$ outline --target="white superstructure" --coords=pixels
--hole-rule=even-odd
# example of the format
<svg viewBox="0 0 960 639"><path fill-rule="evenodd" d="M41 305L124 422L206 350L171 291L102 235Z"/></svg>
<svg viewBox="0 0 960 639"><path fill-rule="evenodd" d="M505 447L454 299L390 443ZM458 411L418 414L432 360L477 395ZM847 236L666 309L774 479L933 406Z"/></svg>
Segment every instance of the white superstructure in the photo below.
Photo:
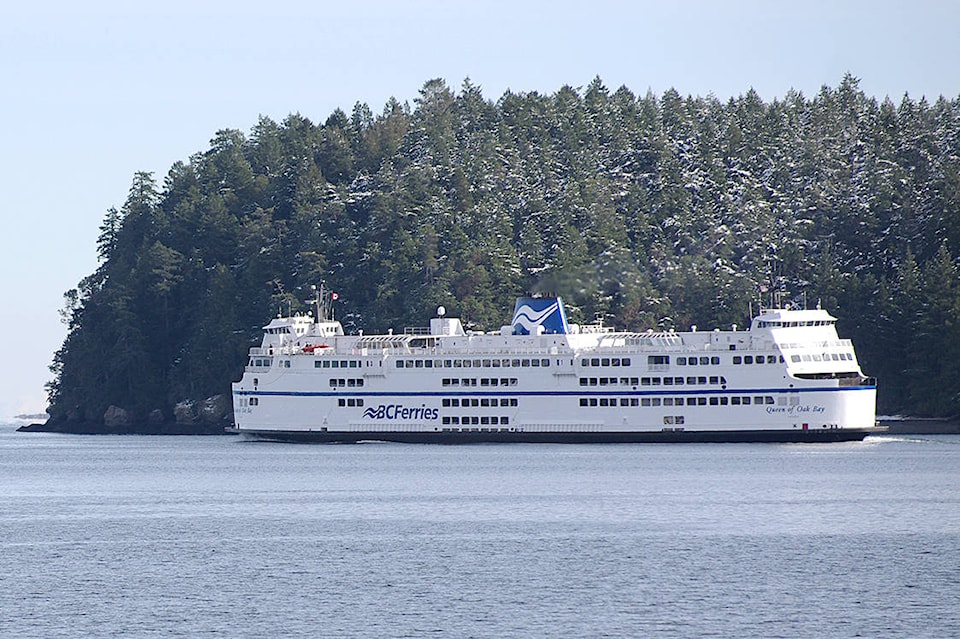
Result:
<svg viewBox="0 0 960 639"><path fill-rule="evenodd" d="M618 332L605 327L568 325L560 298L521 298L517 302L512 323L496 332L466 332L458 319L445 317L441 308L429 327L382 335L345 335L341 325L317 309L318 322L311 316L278 317L265 327L261 346L250 349L248 364L241 380L232 386L236 431L266 439L341 442L372 440L453 443L491 441L574 442L687 441L829 441L861 439L875 429L876 383L862 374L851 341L838 338L834 318L824 310L764 310L753 320L748 330L671 332Z"/></svg>

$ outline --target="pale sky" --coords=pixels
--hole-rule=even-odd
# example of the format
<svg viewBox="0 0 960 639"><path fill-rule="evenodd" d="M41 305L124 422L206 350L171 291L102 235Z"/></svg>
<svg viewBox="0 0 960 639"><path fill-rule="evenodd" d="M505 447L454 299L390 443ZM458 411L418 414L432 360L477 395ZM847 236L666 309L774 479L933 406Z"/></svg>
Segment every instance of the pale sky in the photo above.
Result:
<svg viewBox="0 0 960 639"><path fill-rule="evenodd" d="M135 171L152 171L160 185L172 163L206 150L217 129L232 128L248 133L262 114L279 121L294 111L320 123L338 106L348 113L359 100L379 114L390 96L412 104L424 82L440 76L456 91L467 77L495 102L505 91L553 93L565 84L583 88L598 74L611 92L624 84L638 95L675 88L683 95L713 95L724 101L754 88L766 102L784 96L791 87L811 97L825 84L836 88L846 71L861 79L861 90L880 99L960 97L960 3L943 0L690 1L686 2L522 0L463 2L436 0L329 2L322 1L166 0L160 2L11 0L0 11L0 140L0 244L0 330L8 343L0 372L0 417L44 410L50 361L66 335L58 313L65 293L96 268L95 239L107 209L122 206Z"/></svg>

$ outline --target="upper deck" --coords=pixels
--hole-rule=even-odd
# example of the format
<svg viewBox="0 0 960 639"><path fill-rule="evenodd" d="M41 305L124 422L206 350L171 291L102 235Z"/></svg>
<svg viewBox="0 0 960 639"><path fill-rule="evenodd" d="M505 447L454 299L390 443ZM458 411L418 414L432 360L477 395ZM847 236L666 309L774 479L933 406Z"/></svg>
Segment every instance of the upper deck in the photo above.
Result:
<svg viewBox="0 0 960 639"><path fill-rule="evenodd" d="M261 347L250 349L250 356L276 355L313 357L358 356L387 358L409 355L427 356L498 355L561 355L573 358L611 355L647 354L664 358L663 363L668 365L671 358L702 357L731 364L759 361L780 363L792 377L814 379L862 375L850 340L838 338L836 319L824 310L766 309L752 319L749 329L711 330L624 332L600 325L582 326L567 323L560 300L540 311L532 310L530 304L518 305L520 320L493 332L465 331L459 319L445 317L441 308L428 327L406 331L402 334L345 335L340 323L332 320L317 321L309 315L276 318L265 327Z"/></svg>

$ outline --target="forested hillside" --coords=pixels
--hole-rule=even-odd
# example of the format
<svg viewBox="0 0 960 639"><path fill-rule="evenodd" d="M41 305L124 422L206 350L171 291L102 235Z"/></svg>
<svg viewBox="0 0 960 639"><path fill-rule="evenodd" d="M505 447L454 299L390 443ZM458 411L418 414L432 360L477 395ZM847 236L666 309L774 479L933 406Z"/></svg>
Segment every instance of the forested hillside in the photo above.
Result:
<svg viewBox="0 0 960 639"><path fill-rule="evenodd" d="M52 423L98 423L112 405L140 418L172 420L176 404L227 393L244 366L246 349L278 309L305 309L311 286L322 282L339 293L336 312L348 331L370 332L423 324L439 304L475 328L495 329L508 320L514 297L526 291L559 293L569 303L573 321L603 317L606 323L629 329L743 326L760 299L822 306L838 317L841 336L854 338L864 371L880 378L880 412L938 416L960 414L960 98L880 100L862 93L855 78L848 76L812 97L793 92L767 103L752 91L723 103L712 96L636 95L624 86L612 92L598 78L582 90L565 86L551 95L507 92L494 102L468 81L455 91L442 80L427 81L413 105L391 101L376 116L365 103L316 123L297 113L279 123L263 117L249 132L219 130L206 150L173 165L160 184L149 174L137 173L123 208L107 212L99 238L100 267L65 296L69 337L54 358L50 396Z"/></svg>

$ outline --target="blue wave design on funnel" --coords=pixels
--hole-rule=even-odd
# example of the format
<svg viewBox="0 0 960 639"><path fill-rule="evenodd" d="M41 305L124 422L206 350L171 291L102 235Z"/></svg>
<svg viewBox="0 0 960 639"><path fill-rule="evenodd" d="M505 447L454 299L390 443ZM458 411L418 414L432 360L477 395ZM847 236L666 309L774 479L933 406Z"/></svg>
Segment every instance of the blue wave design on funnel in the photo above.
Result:
<svg viewBox="0 0 960 639"><path fill-rule="evenodd" d="M521 297L516 300L513 318L511 323L513 327L513 334L518 335L538 334L537 326L542 327L542 332L546 334L568 334L568 326L563 304L561 298L543 298Z"/></svg>

